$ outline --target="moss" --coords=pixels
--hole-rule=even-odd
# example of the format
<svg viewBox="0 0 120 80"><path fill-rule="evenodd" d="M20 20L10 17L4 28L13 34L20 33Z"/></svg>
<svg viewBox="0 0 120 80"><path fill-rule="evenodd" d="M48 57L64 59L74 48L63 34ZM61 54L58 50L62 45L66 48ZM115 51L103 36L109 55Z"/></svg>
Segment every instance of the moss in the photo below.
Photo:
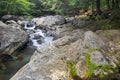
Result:
<svg viewBox="0 0 120 80"><path fill-rule="evenodd" d="M86 60L87 72L87 76L85 77L89 77L93 75L94 71L98 66L99 65L95 65L97 64L91 62L90 58L90 54L88 53L86 53Z"/></svg>
<svg viewBox="0 0 120 80"><path fill-rule="evenodd" d="M86 60L87 72L87 76L85 77L89 78L93 75L94 71L94 70L99 69L101 68L103 71L109 73L109 70L113 70L114 72L115 69L116 68L110 65L106 64L102 65L104 64L96 64L90 60L90 53L86 53ZM101 78L105 77L104 73L100 73L99 72L98 77Z"/></svg>
<svg viewBox="0 0 120 80"><path fill-rule="evenodd" d="M91 53L95 51L104 52L104 50L99 48L89 48L89 53Z"/></svg>
<svg viewBox="0 0 120 80"><path fill-rule="evenodd" d="M109 53L113 55L114 54L116 54L116 51L112 50L109 50Z"/></svg>
<svg viewBox="0 0 120 80"><path fill-rule="evenodd" d="M120 41L118 41L119 46L120 45Z"/></svg>
<svg viewBox="0 0 120 80"><path fill-rule="evenodd" d="M105 76L105 75L101 73L97 75L100 77L98 78L104 78Z"/></svg>
<svg viewBox="0 0 120 80"><path fill-rule="evenodd" d="M99 51L99 49L93 48L89 48L90 52Z"/></svg>
<svg viewBox="0 0 120 80"><path fill-rule="evenodd" d="M93 30L93 31L102 30L115 29L120 29L119 25L120 21L120 20L114 20L106 19L102 19L100 20L95 20L97 21L90 20L92 21L88 20L90 21L85 21L84 26L83 24L83 28Z"/></svg>
<svg viewBox="0 0 120 80"><path fill-rule="evenodd" d="M71 61L67 61L66 63L70 71L70 76L73 77L77 76L77 74L75 66L76 63Z"/></svg>
<svg viewBox="0 0 120 80"><path fill-rule="evenodd" d="M109 70L114 70L116 68L109 65L105 64L107 65L98 65L102 67L100 68L106 72L109 72Z"/></svg>

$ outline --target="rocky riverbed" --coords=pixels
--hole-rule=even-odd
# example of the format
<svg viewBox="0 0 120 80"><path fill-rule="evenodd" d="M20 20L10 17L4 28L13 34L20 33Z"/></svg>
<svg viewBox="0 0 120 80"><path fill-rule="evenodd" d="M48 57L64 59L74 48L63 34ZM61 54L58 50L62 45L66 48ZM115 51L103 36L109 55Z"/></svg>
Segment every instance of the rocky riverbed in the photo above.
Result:
<svg viewBox="0 0 120 80"><path fill-rule="evenodd" d="M32 44L34 47L37 42L37 48L33 54L29 62L18 71L10 80L82 80L80 79L86 80L84 79L93 80L111 80L116 79L114 80L119 80L120 76L119 65L120 67L120 58L119 60L120 54L120 36L119 32L120 30L98 30L94 32L88 29L83 29L84 21L81 19L73 17L65 18L59 15L54 15L56 16L49 16L31 19L30 22L33 22L34 24L28 24L28 26L20 27L15 27L21 30L25 29L25 31L28 41L32 41ZM24 21L20 20L15 22L19 25L23 25ZM46 42L44 43L39 43L39 40L43 42ZM46 40L46 38L51 40L50 41ZM50 38L52 37L53 39ZM16 50L15 48L14 51Z"/></svg>

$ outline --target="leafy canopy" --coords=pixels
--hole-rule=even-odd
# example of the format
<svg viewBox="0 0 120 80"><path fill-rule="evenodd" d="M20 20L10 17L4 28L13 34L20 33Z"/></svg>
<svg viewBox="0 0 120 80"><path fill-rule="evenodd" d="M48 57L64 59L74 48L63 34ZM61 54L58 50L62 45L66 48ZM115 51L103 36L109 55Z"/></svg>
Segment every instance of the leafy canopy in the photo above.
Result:
<svg viewBox="0 0 120 80"><path fill-rule="evenodd" d="M27 14L30 9L29 6L33 3L31 3L27 0L0 0L0 15L9 14Z"/></svg>

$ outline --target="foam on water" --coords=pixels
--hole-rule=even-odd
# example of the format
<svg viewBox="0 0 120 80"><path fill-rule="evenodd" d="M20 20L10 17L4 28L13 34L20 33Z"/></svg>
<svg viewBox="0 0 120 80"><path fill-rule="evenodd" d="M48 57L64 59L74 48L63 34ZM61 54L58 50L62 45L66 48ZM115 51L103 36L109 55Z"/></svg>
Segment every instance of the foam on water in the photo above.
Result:
<svg viewBox="0 0 120 80"><path fill-rule="evenodd" d="M37 47L41 45L42 43L46 42L50 42L54 39L53 38L52 36L47 36L46 33L43 33L42 29L35 29L37 28L35 24L32 22L30 22L27 21L24 26L24 30L25 28L26 30L29 34L29 38L32 43L32 46L36 46ZM29 22L30 24L33 26L28 26Z"/></svg>
<svg viewBox="0 0 120 80"><path fill-rule="evenodd" d="M53 37L47 37L43 40L46 42L51 42L53 39Z"/></svg>
<svg viewBox="0 0 120 80"><path fill-rule="evenodd" d="M24 28L27 30L34 30L35 28L35 24L32 25L34 26L29 27L27 26L28 22L26 22Z"/></svg>

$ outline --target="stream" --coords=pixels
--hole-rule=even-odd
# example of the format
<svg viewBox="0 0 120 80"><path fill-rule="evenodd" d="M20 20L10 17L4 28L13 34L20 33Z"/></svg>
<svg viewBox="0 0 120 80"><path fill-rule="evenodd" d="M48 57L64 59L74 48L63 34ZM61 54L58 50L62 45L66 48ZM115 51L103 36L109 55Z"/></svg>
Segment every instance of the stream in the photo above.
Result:
<svg viewBox="0 0 120 80"><path fill-rule="evenodd" d="M34 22L30 21L28 23L28 20L25 24L24 28L27 33L29 33L29 39L32 44L30 45L37 47L41 45L41 44L46 42L50 42L54 39L53 38L52 36L48 36L45 32L47 31L41 29L38 27L36 27Z"/></svg>
<svg viewBox="0 0 120 80"><path fill-rule="evenodd" d="M29 35L29 41L25 48L17 52L14 53L17 54L18 59L16 60L11 60L4 63L4 64L6 67L6 69L4 70L0 70L0 80L8 80L13 76L14 76L17 71L26 64L28 63L32 55L38 46L39 47L42 43L49 42L53 41L54 37L50 36L47 35L45 30L43 30L38 27L36 27L35 23L31 21L26 21L23 28Z"/></svg>

